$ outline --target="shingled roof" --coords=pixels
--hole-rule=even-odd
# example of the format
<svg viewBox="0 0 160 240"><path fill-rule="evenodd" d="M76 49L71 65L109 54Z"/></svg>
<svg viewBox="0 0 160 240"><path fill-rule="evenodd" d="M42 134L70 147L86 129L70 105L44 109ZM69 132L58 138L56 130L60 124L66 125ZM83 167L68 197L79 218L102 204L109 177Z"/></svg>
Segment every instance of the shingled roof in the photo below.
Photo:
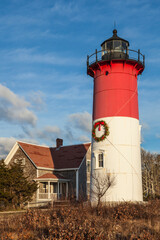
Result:
<svg viewBox="0 0 160 240"><path fill-rule="evenodd" d="M35 180L49 179L61 180L66 179L64 177L59 174L55 173L57 174L47 173L39 177L35 178Z"/></svg>
<svg viewBox="0 0 160 240"><path fill-rule="evenodd" d="M21 148L26 154L34 163L37 167L47 168L58 169L79 168L79 167L89 148L91 144L91 143L67 146L62 146L59 148L55 148L35 145L27 143L19 142L18 143Z"/></svg>

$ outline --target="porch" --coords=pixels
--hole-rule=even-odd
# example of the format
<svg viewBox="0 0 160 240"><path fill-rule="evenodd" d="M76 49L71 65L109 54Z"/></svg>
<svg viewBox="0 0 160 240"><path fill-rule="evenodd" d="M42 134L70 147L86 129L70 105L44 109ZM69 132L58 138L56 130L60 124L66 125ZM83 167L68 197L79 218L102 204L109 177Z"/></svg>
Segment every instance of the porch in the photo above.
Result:
<svg viewBox="0 0 160 240"><path fill-rule="evenodd" d="M54 174L49 173L35 179L36 180L38 184L37 195L36 194L37 201L54 201L58 200L67 199L68 197L68 184L69 180L68 179L64 179L62 176L58 176Z"/></svg>

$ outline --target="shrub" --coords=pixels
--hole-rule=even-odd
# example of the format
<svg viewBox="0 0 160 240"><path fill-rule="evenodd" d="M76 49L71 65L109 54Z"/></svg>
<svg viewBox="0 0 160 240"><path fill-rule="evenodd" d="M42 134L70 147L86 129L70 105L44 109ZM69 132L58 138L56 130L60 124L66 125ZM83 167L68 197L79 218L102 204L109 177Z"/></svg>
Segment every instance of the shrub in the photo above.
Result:
<svg viewBox="0 0 160 240"><path fill-rule="evenodd" d="M108 206L100 209L100 215L96 216L96 208L92 208L88 206L82 208L81 205L64 207L46 210L29 210L23 215L5 220L0 223L0 230L1 234L0 239L2 240L7 239L22 240L40 240L47 239L45 240L64 239L80 239L111 240L111 239L118 240L137 240L139 239L154 240L159 240L159 227L158 222L160 219L158 209L160 205L160 201L148 202L148 205L126 203L115 206Z"/></svg>

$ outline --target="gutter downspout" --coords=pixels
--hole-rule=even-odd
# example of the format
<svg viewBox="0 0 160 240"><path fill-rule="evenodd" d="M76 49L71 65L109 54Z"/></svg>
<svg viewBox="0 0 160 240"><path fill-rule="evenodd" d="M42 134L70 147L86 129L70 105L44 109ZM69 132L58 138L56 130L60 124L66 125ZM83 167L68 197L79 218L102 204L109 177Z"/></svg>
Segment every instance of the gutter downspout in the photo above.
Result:
<svg viewBox="0 0 160 240"><path fill-rule="evenodd" d="M78 202L79 196L79 170L76 170L76 199Z"/></svg>

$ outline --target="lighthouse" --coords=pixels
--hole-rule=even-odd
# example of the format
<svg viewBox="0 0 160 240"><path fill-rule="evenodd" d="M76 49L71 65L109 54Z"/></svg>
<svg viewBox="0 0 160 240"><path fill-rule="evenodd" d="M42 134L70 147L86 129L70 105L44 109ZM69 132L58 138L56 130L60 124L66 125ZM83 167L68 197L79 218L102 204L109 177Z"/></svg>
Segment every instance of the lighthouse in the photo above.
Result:
<svg viewBox="0 0 160 240"><path fill-rule="evenodd" d="M126 40L119 37L115 28L112 37L104 41L101 45L101 51L96 50L93 54L87 57L87 74L91 76L94 82L93 101L92 141L91 160L91 188L90 197L91 203L96 202L95 194L97 190L97 184L104 183L106 182L102 180L108 177L114 179L114 184L110 186L103 196L101 201L105 202L134 201L143 201L142 190L141 159L140 149L141 129L139 122L138 97L137 76L143 72L145 64L145 57L141 54L140 50L136 51L129 48L129 42Z"/></svg>

